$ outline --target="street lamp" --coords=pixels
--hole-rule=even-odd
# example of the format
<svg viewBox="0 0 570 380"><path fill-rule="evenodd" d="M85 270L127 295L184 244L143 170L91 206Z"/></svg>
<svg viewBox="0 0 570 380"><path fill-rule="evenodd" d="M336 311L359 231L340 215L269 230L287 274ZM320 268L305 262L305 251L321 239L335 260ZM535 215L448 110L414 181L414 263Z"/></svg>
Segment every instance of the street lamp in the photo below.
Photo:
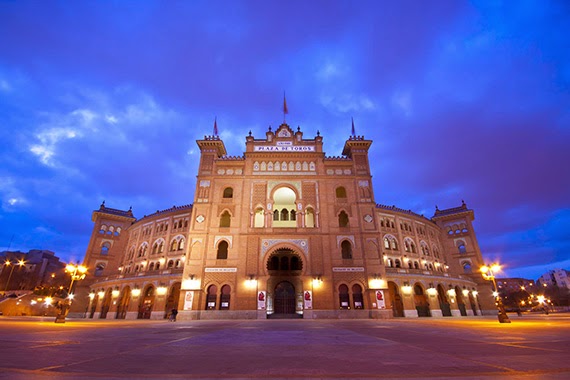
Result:
<svg viewBox="0 0 570 380"><path fill-rule="evenodd" d="M13 272L15 268L15 265L13 264L8 260L5 261L5 266L8 266L12 265L12 266L6 285L4 293L5 292L6 293L8 291L9 283L11 279ZM18 262L18 264L20 267L21 268L25 263L26 262L22 259L21 258Z"/></svg>
<svg viewBox="0 0 570 380"><path fill-rule="evenodd" d="M492 281L493 287L493 295L495 298L495 303L497 307L498 311L498 319L500 323L511 323L511 322L507 315L501 298L498 291L497 286L495 279L495 273L501 270L500 264L493 264L489 266L485 265L480 268L483 278L486 280Z"/></svg>
<svg viewBox="0 0 570 380"><path fill-rule="evenodd" d="M87 267L80 265L68 264L65 269L67 273L69 273L71 277L71 282L69 287L67 299L65 303L60 304L60 313L56 317L55 323L65 323L65 319L69 311L73 297L72 291L74 282L85 278L87 270Z"/></svg>

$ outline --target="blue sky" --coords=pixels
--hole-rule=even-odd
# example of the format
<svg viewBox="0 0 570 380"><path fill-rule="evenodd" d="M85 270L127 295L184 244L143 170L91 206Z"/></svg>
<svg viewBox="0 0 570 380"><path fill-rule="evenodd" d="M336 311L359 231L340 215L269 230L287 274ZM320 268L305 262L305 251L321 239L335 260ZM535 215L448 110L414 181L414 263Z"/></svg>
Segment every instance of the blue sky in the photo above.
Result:
<svg viewBox="0 0 570 380"><path fill-rule="evenodd" d="M457 1L242 1L0 1L0 249L50 249L65 260L81 260L92 229L91 213L104 199L108 207L133 210L136 217L193 201L198 154L195 141L212 132L214 117L230 155L241 155L248 130L258 137L280 124L283 92L287 92L288 123L312 137L320 130L328 156L340 155L354 117L356 133L374 141L370 152L376 201L432 216L435 208L458 207L463 199L476 213L475 227L485 259L505 263L504 275L536 278L549 268L570 268L570 148L570 4L564 1L470 2Z"/></svg>

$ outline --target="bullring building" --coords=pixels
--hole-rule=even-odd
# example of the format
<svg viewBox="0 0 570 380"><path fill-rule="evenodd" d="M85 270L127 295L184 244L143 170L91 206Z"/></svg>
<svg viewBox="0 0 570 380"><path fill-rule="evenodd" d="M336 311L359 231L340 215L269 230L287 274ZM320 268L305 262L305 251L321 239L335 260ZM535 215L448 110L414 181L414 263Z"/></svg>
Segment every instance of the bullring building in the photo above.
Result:
<svg viewBox="0 0 570 380"><path fill-rule="evenodd" d="M103 203L92 215L94 227L84 261L90 274L82 283L85 297L77 297L75 309L90 318L125 319L163 319L173 309L177 309L179 319L268 318L344 318L455 317L490 314L495 310L490 288L476 271L484 263L473 228L474 212L463 203L455 208L436 210L431 219L400 208L375 203L368 152L373 142L353 133L346 141L340 156L327 156L323 149L323 136L305 138L303 132L283 123L274 132L270 127L263 138L256 138L250 133L245 139L245 152L240 156L230 156L217 133L197 141L201 153L193 203L166 209L137 219L131 210L110 209Z"/></svg>

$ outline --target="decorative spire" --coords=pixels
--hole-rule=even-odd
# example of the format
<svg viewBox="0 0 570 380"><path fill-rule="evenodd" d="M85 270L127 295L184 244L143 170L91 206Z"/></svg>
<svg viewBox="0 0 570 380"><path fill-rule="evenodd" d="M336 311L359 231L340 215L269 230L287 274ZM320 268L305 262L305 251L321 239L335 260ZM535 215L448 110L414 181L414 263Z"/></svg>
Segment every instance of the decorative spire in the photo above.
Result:
<svg viewBox="0 0 570 380"><path fill-rule="evenodd" d="M352 116L351 120L352 118L352 128L351 133L354 138L355 135L355 129L354 120Z"/></svg>
<svg viewBox="0 0 570 380"><path fill-rule="evenodd" d="M215 117L214 125L213 130L213 134L214 136L218 136L217 118L218 117Z"/></svg>
<svg viewBox="0 0 570 380"><path fill-rule="evenodd" d="M284 123L286 122L286 114L288 114L288 108L287 106L285 93L284 91L283 107Z"/></svg>

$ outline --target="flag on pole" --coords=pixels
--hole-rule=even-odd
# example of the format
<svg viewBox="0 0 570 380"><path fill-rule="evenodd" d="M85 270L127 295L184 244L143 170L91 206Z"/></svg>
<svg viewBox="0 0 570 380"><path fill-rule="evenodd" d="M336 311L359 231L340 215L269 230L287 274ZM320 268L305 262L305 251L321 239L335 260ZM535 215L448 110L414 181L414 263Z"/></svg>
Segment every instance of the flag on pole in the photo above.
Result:
<svg viewBox="0 0 570 380"><path fill-rule="evenodd" d="M213 134L214 136L218 136L217 118L216 116L214 123Z"/></svg>
<svg viewBox="0 0 570 380"><path fill-rule="evenodd" d="M352 119L352 129L351 133L352 131L352 136L355 136L355 127L353 117Z"/></svg>

